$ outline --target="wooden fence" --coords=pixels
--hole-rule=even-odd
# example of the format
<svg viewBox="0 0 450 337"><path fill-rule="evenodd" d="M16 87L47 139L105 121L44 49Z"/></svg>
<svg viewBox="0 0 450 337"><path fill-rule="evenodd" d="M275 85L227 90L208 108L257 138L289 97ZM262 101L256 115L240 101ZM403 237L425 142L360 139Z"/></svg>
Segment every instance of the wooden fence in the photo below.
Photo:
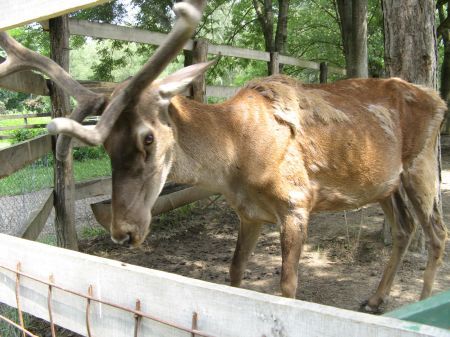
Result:
<svg viewBox="0 0 450 337"><path fill-rule="evenodd" d="M19 119L23 120L23 124L12 125L8 126L0 126L0 139L9 139L14 138L14 134L9 131L14 131L24 129L45 129L48 123L39 122L29 123L28 119L33 118L47 117L51 117L51 113L36 113L34 114L12 114L0 115L0 122L6 120L15 120ZM82 122L85 125L95 125L97 121L97 117L91 117ZM8 132L10 133L3 133Z"/></svg>
<svg viewBox="0 0 450 337"><path fill-rule="evenodd" d="M118 337L127 336L206 336L229 337L265 336L269 337L290 336L327 337L386 336L418 337L423 336L449 336L449 331L416 323L340 309L318 304L273 296L252 291L216 284L140 267L29 241L0 235L0 298L7 304L83 335Z"/></svg>

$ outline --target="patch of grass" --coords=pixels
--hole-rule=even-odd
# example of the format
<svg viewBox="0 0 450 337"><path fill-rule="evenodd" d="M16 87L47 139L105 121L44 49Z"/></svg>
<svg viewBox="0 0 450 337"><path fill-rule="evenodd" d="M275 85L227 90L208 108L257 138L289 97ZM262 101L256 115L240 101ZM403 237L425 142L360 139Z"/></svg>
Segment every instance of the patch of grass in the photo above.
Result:
<svg viewBox="0 0 450 337"><path fill-rule="evenodd" d="M83 227L81 233L81 238L84 239L91 239L96 237L105 235L108 233L104 228L97 226L86 226L88 227Z"/></svg>
<svg viewBox="0 0 450 337"><path fill-rule="evenodd" d="M17 329L3 320L0 320L0 337L21 337L22 333ZM11 307L4 304L0 304L0 314L5 317L18 324L19 324L19 321L17 309ZM28 326L31 318L28 314L24 313L23 315L25 327Z"/></svg>
<svg viewBox="0 0 450 337"><path fill-rule="evenodd" d="M0 180L0 196L22 194L36 191L53 186L53 168L51 164L52 163L40 161L18 171L11 175ZM74 176L76 182L91 179L96 177L109 176L111 173L110 161L108 157L104 157L100 159L89 159L74 162Z"/></svg>
<svg viewBox="0 0 450 337"><path fill-rule="evenodd" d="M56 235L54 234L44 234L40 236L37 241L41 243L43 243L48 245L57 246L57 242Z"/></svg>
<svg viewBox="0 0 450 337"><path fill-rule="evenodd" d="M171 226L177 226L181 220L185 220L189 218L196 206L196 202L180 207L168 212L161 214L157 217L157 221L151 226L158 227L164 228L168 228Z"/></svg>

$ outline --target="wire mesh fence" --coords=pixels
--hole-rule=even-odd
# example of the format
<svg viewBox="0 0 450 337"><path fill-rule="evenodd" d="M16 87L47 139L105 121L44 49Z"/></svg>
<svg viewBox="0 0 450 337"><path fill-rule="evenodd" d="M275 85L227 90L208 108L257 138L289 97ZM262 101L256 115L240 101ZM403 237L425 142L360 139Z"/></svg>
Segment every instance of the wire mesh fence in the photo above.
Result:
<svg viewBox="0 0 450 337"><path fill-rule="evenodd" d="M12 234L28 220L32 212L41 206L53 185L54 174L53 169L53 159L50 153L31 164L7 177L0 179L0 233ZM103 149L99 147L97 148L78 148L74 150L74 173L75 181L78 182L105 176L110 176L111 172L109 159ZM105 196L85 199L76 201L75 208L75 213L76 225L78 230L86 226L94 226L96 222L94 217L90 208L91 203L100 201L110 196ZM54 235L54 211L49 218L42 234L43 236Z"/></svg>
<svg viewBox="0 0 450 337"><path fill-rule="evenodd" d="M0 269L6 270L15 274L15 285L16 309L4 306L9 311L9 315L14 314L17 322L3 314L0 306L0 322L4 322L0 327L10 335L5 337L28 336L37 337L34 333L27 329L27 325L24 319L24 314L21 303L21 279L26 278L48 286L47 300L48 320L50 327L49 329L52 337L56 337L56 327L53 318L53 310L52 308L53 300L52 296L54 289L86 299L85 314L86 335L90 337L92 336L91 328L92 324L90 319L91 313L91 306L93 302L114 308L120 310L124 315L129 314L133 315L134 321L134 328L133 336L138 337L140 334L140 329L143 319L151 320L178 330L186 332L193 336L213 337L212 335L198 329L198 316L197 312L192 312L192 321L191 326L187 326L164 319L152 314L142 311L141 306L141 301L137 298L134 309L93 295L93 287L91 284L85 293L81 292L56 284L51 274L47 280L22 272L21 265L19 262L15 270L4 265L0 265Z"/></svg>

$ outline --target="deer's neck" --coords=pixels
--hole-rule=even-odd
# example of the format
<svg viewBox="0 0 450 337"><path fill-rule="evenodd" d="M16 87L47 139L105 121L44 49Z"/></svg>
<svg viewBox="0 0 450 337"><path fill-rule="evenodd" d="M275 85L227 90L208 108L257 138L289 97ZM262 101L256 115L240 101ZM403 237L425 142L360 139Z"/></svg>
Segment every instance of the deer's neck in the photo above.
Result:
<svg viewBox="0 0 450 337"><path fill-rule="evenodd" d="M175 136L174 161L169 179L175 182L197 185L220 193L220 187L227 178L230 164L235 160L236 147L230 126L232 122L233 116L229 105L225 104L211 105L203 104L181 97L174 97L169 109L173 125Z"/></svg>

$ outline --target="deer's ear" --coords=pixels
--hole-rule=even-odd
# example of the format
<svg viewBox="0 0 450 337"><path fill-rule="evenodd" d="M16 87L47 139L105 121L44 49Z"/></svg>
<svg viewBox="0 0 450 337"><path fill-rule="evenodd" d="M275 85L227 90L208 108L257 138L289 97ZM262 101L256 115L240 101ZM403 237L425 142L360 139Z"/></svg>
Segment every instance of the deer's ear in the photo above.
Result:
<svg viewBox="0 0 450 337"><path fill-rule="evenodd" d="M207 69L217 61L209 61L211 62L200 63L189 66L181 69L161 80L158 84L158 90L161 96L167 98L180 94L187 90L192 81L198 76L206 72Z"/></svg>

